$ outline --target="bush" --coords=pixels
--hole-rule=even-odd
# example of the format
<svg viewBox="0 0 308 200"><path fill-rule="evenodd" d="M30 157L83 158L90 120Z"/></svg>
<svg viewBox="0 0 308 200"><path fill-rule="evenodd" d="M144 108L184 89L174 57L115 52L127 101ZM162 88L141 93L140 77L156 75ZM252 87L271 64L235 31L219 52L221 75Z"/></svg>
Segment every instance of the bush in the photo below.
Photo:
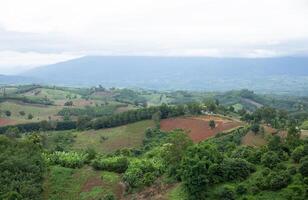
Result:
<svg viewBox="0 0 308 200"><path fill-rule="evenodd" d="M247 193L247 186L243 184L239 184L236 188L236 193L240 195L244 195L243 194Z"/></svg>
<svg viewBox="0 0 308 200"><path fill-rule="evenodd" d="M30 120L34 118L32 114L28 114L28 117L26 117Z"/></svg>
<svg viewBox="0 0 308 200"><path fill-rule="evenodd" d="M209 172L210 170L210 175L213 179L213 182L223 182L237 180L243 180L247 178L250 174L250 173L255 171L255 167L250 163L245 160L241 159L239 159L225 158L221 164L215 164L211 166L210 165Z"/></svg>
<svg viewBox="0 0 308 200"><path fill-rule="evenodd" d="M285 197L286 199L295 200L304 200L306 196L306 190L304 186L302 185L290 185L285 189L284 190Z"/></svg>
<svg viewBox="0 0 308 200"><path fill-rule="evenodd" d="M252 147L246 146L241 146L237 148L232 152L232 153L230 157L233 158L239 158L247 160L247 161L252 163L257 164L260 162L261 158L261 154L257 150Z"/></svg>
<svg viewBox="0 0 308 200"><path fill-rule="evenodd" d="M5 110L5 115L8 117L12 116L11 115L11 111L7 110L6 112Z"/></svg>
<svg viewBox="0 0 308 200"><path fill-rule="evenodd" d="M205 193L208 187L216 182L215 176L210 168L211 165L218 164L215 166L219 167L219 164L222 162L223 158L222 154L218 151L215 145L203 143L201 143L190 147L189 147L182 161L181 168L181 172L182 176L181 177L188 194L191 198L200 199L204 199Z"/></svg>
<svg viewBox="0 0 308 200"><path fill-rule="evenodd" d="M291 156L294 161L294 162L299 163L300 159L304 156L305 156L304 151L304 146L300 146L296 148L295 148L292 153Z"/></svg>
<svg viewBox="0 0 308 200"><path fill-rule="evenodd" d="M122 156L119 156L115 157L109 157L105 158L103 157L93 160L92 165L95 169L100 170L110 171L112 172L123 173L127 170L128 166L129 163L127 158Z"/></svg>
<svg viewBox="0 0 308 200"><path fill-rule="evenodd" d="M127 183L130 188L142 188L142 187L151 185L155 180L157 177L161 175L163 171L163 167L162 166L159 162L155 162L154 160L144 159L140 160L136 160L131 162L123 177L123 180Z"/></svg>
<svg viewBox="0 0 308 200"><path fill-rule="evenodd" d="M308 161L305 161L301 163L299 169L299 171L304 177L308 177Z"/></svg>
<svg viewBox="0 0 308 200"><path fill-rule="evenodd" d="M236 194L234 188L235 187L230 186L226 185L228 186L224 186L218 191L217 196L219 200L235 200L236 196Z"/></svg>
<svg viewBox="0 0 308 200"><path fill-rule="evenodd" d="M79 168L83 166L86 160L88 155L86 154L79 153L75 152L65 152L57 151L50 154L44 153L43 156L44 157L47 164L54 165L59 165L64 167L73 168Z"/></svg>
<svg viewBox="0 0 308 200"><path fill-rule="evenodd" d="M41 199L42 192L43 176L45 170L45 166L41 154L41 150L39 146L26 139L14 140L8 138L4 136L0 136L0 199L7 200L11 199L14 200L29 199L33 200L37 200Z"/></svg>
<svg viewBox="0 0 308 200"><path fill-rule="evenodd" d="M273 171L266 169L268 170L264 170L260 173L254 178L254 183L259 189L264 190L273 190L273 191L281 189L285 187L290 183L291 179L291 177L288 171L286 170L277 171Z"/></svg>
<svg viewBox="0 0 308 200"><path fill-rule="evenodd" d="M261 157L261 162L263 165L272 169L273 168L280 162L280 160L277 154L278 153L272 152L274 151L270 151L266 153Z"/></svg>

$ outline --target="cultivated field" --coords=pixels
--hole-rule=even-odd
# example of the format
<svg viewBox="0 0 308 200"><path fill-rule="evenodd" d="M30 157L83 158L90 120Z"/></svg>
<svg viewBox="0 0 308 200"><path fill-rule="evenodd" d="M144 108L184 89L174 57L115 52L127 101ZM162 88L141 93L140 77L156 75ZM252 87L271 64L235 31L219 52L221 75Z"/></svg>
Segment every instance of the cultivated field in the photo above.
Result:
<svg viewBox="0 0 308 200"><path fill-rule="evenodd" d="M215 136L218 133L226 131L240 126L244 124L243 123L227 118L216 116L199 116L195 117L182 117L167 119L162 120L160 124L162 130L169 131L170 131L174 129L184 129L194 142L199 142L211 137ZM209 125L209 120L214 120L216 125L216 127L212 129Z"/></svg>
<svg viewBox="0 0 308 200"><path fill-rule="evenodd" d="M137 147L141 145L145 135L145 130L150 127L154 127L154 122L150 120L146 120L114 128L105 129L97 130L91 130L80 132L73 133L77 136L74 139L75 141L72 148L77 150L84 149L88 147L94 148L97 152L104 153L112 152L119 149L126 148L130 148Z"/></svg>

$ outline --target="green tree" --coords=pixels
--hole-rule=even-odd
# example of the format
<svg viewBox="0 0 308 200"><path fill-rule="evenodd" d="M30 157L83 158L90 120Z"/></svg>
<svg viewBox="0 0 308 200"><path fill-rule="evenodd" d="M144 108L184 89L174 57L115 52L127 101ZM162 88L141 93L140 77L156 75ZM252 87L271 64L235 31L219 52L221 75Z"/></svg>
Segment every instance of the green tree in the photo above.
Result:
<svg viewBox="0 0 308 200"><path fill-rule="evenodd" d="M252 132L256 134L259 133L260 129L260 125L256 123L251 126L251 131L254 131Z"/></svg>
<svg viewBox="0 0 308 200"><path fill-rule="evenodd" d="M182 161L181 168L182 168L181 177L185 187L189 195L190 199L205 199L205 193L208 187L214 183L209 169L211 165L221 163L223 158L220 152L216 148L215 146L208 144L204 144L200 143L189 148L188 149Z"/></svg>
<svg viewBox="0 0 308 200"><path fill-rule="evenodd" d="M6 112L5 110L5 115L8 117L12 116L11 115L11 111L7 110Z"/></svg>
<svg viewBox="0 0 308 200"><path fill-rule="evenodd" d="M262 155L261 159L261 163L265 166L272 169L273 168L280 162L280 160L277 153L276 153L272 151L268 151L268 152L263 155Z"/></svg>
<svg viewBox="0 0 308 200"><path fill-rule="evenodd" d="M288 130L288 134L286 138L286 141L288 145L291 149L293 149L299 145L300 143L300 138L301 132L299 128L294 125L291 125Z"/></svg>
<svg viewBox="0 0 308 200"><path fill-rule="evenodd" d="M210 128L213 129L216 127L216 124L214 120L210 120L209 123Z"/></svg>

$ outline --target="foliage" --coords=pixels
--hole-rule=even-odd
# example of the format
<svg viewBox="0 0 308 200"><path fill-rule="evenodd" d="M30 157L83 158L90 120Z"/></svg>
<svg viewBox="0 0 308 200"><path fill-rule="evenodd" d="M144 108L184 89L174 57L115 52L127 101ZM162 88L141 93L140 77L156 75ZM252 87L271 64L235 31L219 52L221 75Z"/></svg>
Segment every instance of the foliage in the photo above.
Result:
<svg viewBox="0 0 308 200"><path fill-rule="evenodd" d="M46 163L50 165L59 165L64 167L73 168L79 168L83 166L87 159L88 154L73 152L67 152L55 151L55 152L48 154L50 153L43 153L43 157L44 157Z"/></svg>
<svg viewBox="0 0 308 200"><path fill-rule="evenodd" d="M128 185L131 189L135 189L133 188L139 189L145 186L148 186L152 184L158 176L160 176L163 172L164 171L162 163L159 162L152 159L137 159L132 161L131 161L123 177L123 179Z"/></svg>
<svg viewBox="0 0 308 200"><path fill-rule="evenodd" d="M181 171L182 177L181 177L185 187L188 193L191 198L200 199L204 199L204 193L207 188L214 183L213 178L211 174L210 167L215 164L218 164L222 162L223 157L214 145L206 144L202 143L200 144L189 147L182 161Z"/></svg>
<svg viewBox="0 0 308 200"><path fill-rule="evenodd" d="M213 129L217 126L216 125L214 120L210 120L209 123L209 127L210 125L211 129Z"/></svg>
<svg viewBox="0 0 308 200"><path fill-rule="evenodd" d="M125 172L128 167L129 163L128 159L125 157L121 156L118 156L114 157L99 157L92 161L92 165L95 169L121 173Z"/></svg>
<svg viewBox="0 0 308 200"><path fill-rule="evenodd" d="M43 175L45 168L43 160L40 154L41 150L39 146L26 139L19 141L15 140L11 140L4 136L0 136L0 186L0 199L15 199L32 200L41 199Z"/></svg>
<svg viewBox="0 0 308 200"><path fill-rule="evenodd" d="M261 163L266 167L270 168L274 168L280 161L279 157L278 157L277 153L276 153L272 151L270 151L266 152L263 156L262 154L261 160Z"/></svg>

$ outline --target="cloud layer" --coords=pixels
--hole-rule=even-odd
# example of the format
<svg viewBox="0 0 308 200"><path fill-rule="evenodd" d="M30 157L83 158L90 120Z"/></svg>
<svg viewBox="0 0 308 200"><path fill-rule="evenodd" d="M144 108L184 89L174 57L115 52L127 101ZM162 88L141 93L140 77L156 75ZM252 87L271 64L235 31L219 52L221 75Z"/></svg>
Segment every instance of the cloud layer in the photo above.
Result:
<svg viewBox="0 0 308 200"><path fill-rule="evenodd" d="M292 55L308 55L308 2L304 0L203 0L132 0L128 1L118 0L90 0L86 1L68 0L1 0L0 5L0 55L10 55L2 52L14 52L27 58L8 63L9 58L4 62L0 60L0 73L4 66L33 66L50 62L54 58L54 62L58 61L56 54L62 59L65 55L69 59L75 56L95 54L112 55L156 55L169 56L173 55L194 56L237 56L254 57ZM33 53L41 56L36 59Z"/></svg>

